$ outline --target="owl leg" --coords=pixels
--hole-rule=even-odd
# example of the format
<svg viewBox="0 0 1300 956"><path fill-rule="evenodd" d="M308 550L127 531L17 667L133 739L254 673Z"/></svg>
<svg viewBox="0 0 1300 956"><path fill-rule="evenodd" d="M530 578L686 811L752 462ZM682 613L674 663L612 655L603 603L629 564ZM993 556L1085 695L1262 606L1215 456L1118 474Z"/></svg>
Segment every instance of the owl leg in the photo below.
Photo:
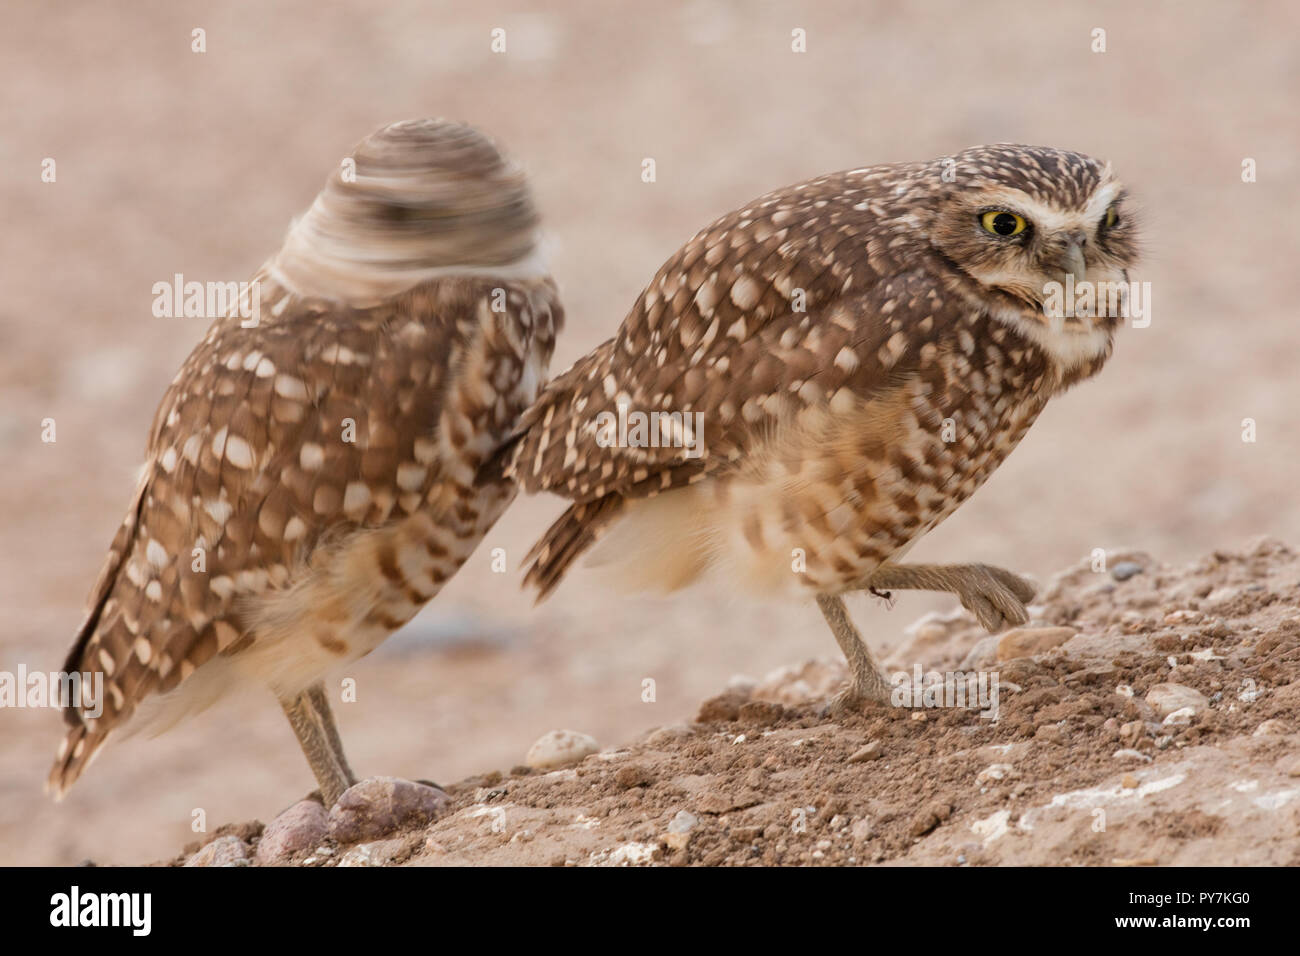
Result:
<svg viewBox="0 0 1300 956"><path fill-rule="evenodd" d="M317 779L324 804L330 809L350 784L349 776L339 764L325 727L313 704L310 691L305 691L290 699L282 700L281 704L312 770Z"/></svg>
<svg viewBox="0 0 1300 956"><path fill-rule="evenodd" d="M358 781L347 760L339 732L322 682L319 681L309 687L307 693L325 731L337 763L351 786Z"/></svg>
<svg viewBox="0 0 1300 956"><path fill-rule="evenodd" d="M817 603L848 663L851 675L850 687L831 701L825 712L831 716L847 711L857 710L866 702L889 703L891 687L880 672L862 638L850 619L842 597L822 594L817 596Z"/></svg>
<svg viewBox="0 0 1300 956"><path fill-rule="evenodd" d="M1036 588L1031 582L1011 572L992 566L980 564L931 565L927 564L893 564L886 562L878 567L863 586L886 589L912 589L950 592L958 596L963 606L973 613L981 625L992 633L1026 623L1029 617L1025 605L1035 596Z"/></svg>

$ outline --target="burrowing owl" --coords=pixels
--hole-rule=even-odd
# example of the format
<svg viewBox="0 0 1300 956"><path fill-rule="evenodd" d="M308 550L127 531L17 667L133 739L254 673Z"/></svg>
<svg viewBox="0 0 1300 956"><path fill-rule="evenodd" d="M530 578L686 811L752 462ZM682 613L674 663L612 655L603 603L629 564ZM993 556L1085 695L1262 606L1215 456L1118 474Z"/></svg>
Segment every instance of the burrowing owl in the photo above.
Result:
<svg viewBox="0 0 1300 956"><path fill-rule="evenodd" d="M541 256L537 215L524 174L484 136L463 124L423 120L393 124L366 138L339 168L254 281L261 300L256 324L237 314L218 319L175 377L154 419L143 476L90 600L90 609L65 665L68 672L103 671L102 716L87 716L101 701L65 711L68 729L48 781L59 796L75 781L111 732L140 710L132 724L166 725L213 700L235 680L264 681L281 700L329 805L353 781L320 680L327 669L366 654L412 617L459 568L513 497L514 485L485 467L543 384L563 312Z"/></svg>
<svg viewBox="0 0 1300 956"><path fill-rule="evenodd" d="M720 571L732 587L815 596L850 664L854 684L839 703L888 699L888 688L845 612L841 594L858 589L908 588L952 591L990 629L1024 621L1033 586L1007 571L979 564L938 566L899 563L912 546L970 496L1018 443L1051 396L1096 373L1110 354L1118 317L1047 314L1049 282L1125 281L1136 247L1123 189L1108 167L1084 155L1048 148L996 144L937 161L861 168L817 178L761 197L702 229L663 265L615 335L550 383L526 417L509 469L528 491L549 490L574 502L534 547L526 580L546 596L578 557L606 533L592 560L618 566L627 584L670 590Z"/></svg>

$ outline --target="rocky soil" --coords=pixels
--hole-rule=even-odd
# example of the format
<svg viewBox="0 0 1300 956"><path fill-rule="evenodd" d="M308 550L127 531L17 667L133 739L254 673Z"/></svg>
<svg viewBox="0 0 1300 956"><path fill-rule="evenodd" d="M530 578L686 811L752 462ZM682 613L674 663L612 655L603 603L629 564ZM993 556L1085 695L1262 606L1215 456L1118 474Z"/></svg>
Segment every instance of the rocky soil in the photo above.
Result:
<svg viewBox="0 0 1300 956"><path fill-rule="evenodd" d="M607 751L576 730L540 739L521 764L446 785L374 777L355 786L330 813L310 798L290 806L266 826L257 822L224 826L171 861L176 865L851 865L884 863L944 865L1300 865L1300 555L1267 538L1240 551L1217 551L1184 568L1168 567L1141 553L1111 553L1068 569L1043 588L1027 627L988 637L966 612L922 617L886 663L901 697L920 673L920 698L831 720L821 716L823 704L845 678L840 661L816 660L779 670L760 681L739 677L701 706L693 722L659 728ZM946 707L961 678L929 675L981 675L997 695Z"/></svg>

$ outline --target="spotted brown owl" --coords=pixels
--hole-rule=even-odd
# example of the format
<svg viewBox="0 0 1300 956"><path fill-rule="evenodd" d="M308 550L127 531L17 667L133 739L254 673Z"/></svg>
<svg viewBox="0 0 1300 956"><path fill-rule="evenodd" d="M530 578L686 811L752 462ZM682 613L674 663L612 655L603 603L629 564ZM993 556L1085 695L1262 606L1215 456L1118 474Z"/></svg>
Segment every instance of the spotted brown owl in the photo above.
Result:
<svg viewBox="0 0 1300 956"><path fill-rule="evenodd" d="M386 126L364 140L338 169L249 287L257 311L244 308L216 321L168 388L153 422L142 477L90 600L90 608L65 665L68 672L103 672L103 699L65 710L67 730L48 782L62 796L113 732L127 724L164 727L243 681L264 682L282 702L329 805L354 781L320 679L327 670L365 655L408 621L462 565L513 497L515 486L485 464L492 459L544 382L563 311L542 258L538 217L525 176L487 137L460 123L424 119Z"/></svg>
<svg viewBox="0 0 1300 956"><path fill-rule="evenodd" d="M972 494L1015 447L1052 396L1095 374L1110 355L1122 308L1069 311L1056 307L1055 283L1125 284L1136 255L1135 232L1123 188L1107 166L1084 155L1050 148L995 144L934 161L860 168L821 177L758 198L701 230L660 268L615 335L551 382L525 417L509 468L526 490L558 493L573 503L535 545L526 578L545 597L584 551L630 586L670 591L703 579L728 590L815 596L850 664L854 684L839 703L888 699L888 688L844 610L841 594L860 589L913 588L952 591L990 629L1024 621L1033 586L1010 572L980 564L935 566L902 563L909 549Z"/></svg>

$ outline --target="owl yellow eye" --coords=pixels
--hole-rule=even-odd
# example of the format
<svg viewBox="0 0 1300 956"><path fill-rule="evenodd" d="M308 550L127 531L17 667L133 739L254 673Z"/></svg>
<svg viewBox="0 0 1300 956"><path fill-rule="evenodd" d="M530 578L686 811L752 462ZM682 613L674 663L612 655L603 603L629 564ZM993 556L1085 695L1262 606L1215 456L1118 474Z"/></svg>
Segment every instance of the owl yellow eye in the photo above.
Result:
<svg viewBox="0 0 1300 956"><path fill-rule="evenodd" d="M1017 235L1026 229L1026 221L1020 215L1004 210L992 210L982 214L981 221L983 228L987 231L995 235L1006 237Z"/></svg>
<svg viewBox="0 0 1300 956"><path fill-rule="evenodd" d="M1119 221L1119 215L1115 206L1111 205L1106 212L1104 220L1104 227L1110 228L1116 225Z"/></svg>

